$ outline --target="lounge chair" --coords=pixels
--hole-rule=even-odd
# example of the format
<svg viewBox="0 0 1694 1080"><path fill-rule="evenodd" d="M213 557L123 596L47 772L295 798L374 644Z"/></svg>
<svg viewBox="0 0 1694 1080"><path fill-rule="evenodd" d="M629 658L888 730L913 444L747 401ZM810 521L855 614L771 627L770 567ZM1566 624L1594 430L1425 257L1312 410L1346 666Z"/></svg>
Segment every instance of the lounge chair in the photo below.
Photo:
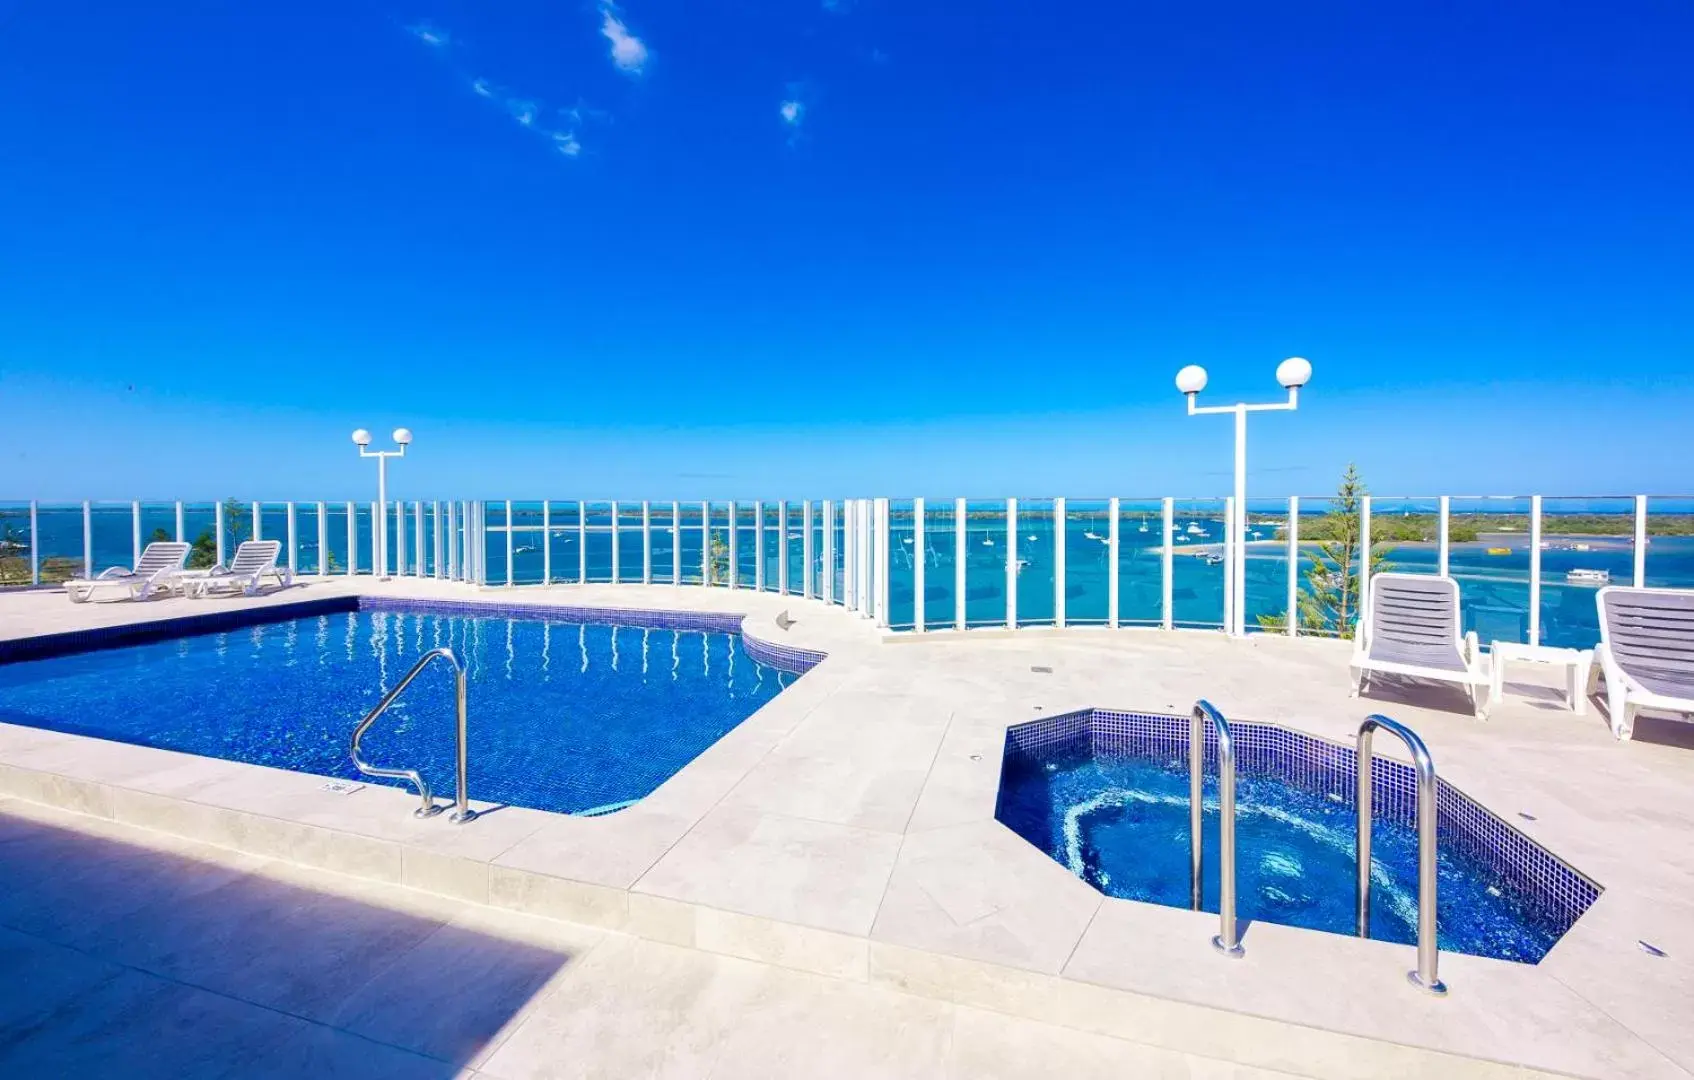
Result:
<svg viewBox="0 0 1694 1080"><path fill-rule="evenodd" d="M275 540L249 541L239 544L228 566L217 565L203 575L190 579L189 588L195 597L204 597L220 592L229 593L238 592L250 596L257 595L264 578L275 578L278 587L286 587L292 583L292 574L288 569L277 566L282 543Z"/></svg>
<svg viewBox="0 0 1694 1080"><path fill-rule="evenodd" d="M190 546L187 542L157 542L148 543L133 570L121 567L110 567L96 577L70 579L64 584L72 603L81 603L90 600L101 589L120 589L127 593L126 599L145 599L158 593L170 591L175 585L189 554Z"/></svg>
<svg viewBox="0 0 1694 1080"><path fill-rule="evenodd" d="M1481 667L1479 642L1474 631L1461 635L1459 585L1451 577L1401 573L1383 573L1372 576L1350 666L1355 697L1368 685L1372 673L1399 675L1460 684L1466 689L1477 717L1485 716L1487 695L1480 689L1489 682Z"/></svg>
<svg viewBox="0 0 1694 1080"><path fill-rule="evenodd" d="M1606 684L1610 725L1617 740L1630 739L1637 711L1642 708L1694 714L1694 590L1608 586L1598 590L1597 603L1601 637L1588 678L1588 694L1596 694L1602 674Z"/></svg>

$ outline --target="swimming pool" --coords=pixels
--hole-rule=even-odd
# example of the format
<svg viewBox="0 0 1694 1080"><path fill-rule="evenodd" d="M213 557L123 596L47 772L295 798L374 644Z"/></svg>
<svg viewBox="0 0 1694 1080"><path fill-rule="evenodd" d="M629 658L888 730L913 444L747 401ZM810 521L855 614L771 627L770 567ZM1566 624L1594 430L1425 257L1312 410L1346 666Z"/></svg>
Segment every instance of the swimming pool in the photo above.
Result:
<svg viewBox="0 0 1694 1080"><path fill-rule="evenodd" d="M607 812L644 797L789 685L811 659L750 655L734 616L639 613L499 612L469 606L392 605L365 599L285 618L205 631L207 623L153 629L152 640L0 664L0 721L364 782L386 782L358 774L347 754L353 727L428 649L449 645L467 666L469 795L476 800L568 813ZM417 768L437 792L453 790L454 735L452 677L446 665L431 665L373 726L361 751L374 764ZM112 646L99 636L73 645Z"/></svg>
<svg viewBox="0 0 1694 1080"><path fill-rule="evenodd" d="M1190 901L1189 789L1186 718L1092 710L1009 729L996 816L1001 822L1109 896L1186 908ZM1239 917L1349 935L1355 932L1356 823L1350 749L1270 725L1234 723L1237 752L1237 888ZM1445 783L1438 801L1438 946L1444 950L1528 963L1538 963L1599 893L1598 887ZM1378 758L1370 938L1412 944L1417 938L1417 840L1408 811L1409 765ZM1219 822L1214 761L1208 764L1203 824L1205 852L1204 910L1217 912Z"/></svg>

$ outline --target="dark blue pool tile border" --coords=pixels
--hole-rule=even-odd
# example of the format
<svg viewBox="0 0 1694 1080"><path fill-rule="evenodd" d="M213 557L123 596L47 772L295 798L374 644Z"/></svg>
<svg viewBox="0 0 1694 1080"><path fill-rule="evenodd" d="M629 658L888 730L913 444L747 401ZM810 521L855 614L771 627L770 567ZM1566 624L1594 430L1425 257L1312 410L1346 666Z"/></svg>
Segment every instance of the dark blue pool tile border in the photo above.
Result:
<svg viewBox="0 0 1694 1080"><path fill-rule="evenodd" d="M1438 837L1442 845L1451 844L1482 862L1534 902L1569 925L1597 899L1601 886L1439 776L1436 796ZM1190 717L1105 709L1086 709L1023 723L1007 729L1006 753L1038 759L1131 756L1182 764L1187 760ZM1270 724L1232 720L1237 766L1242 773L1270 776L1356 807L1355 748ZM1373 802L1377 816L1414 828L1416 808L1416 776L1411 764L1378 754L1372 760ZM1206 726L1204 760L1207 774L1216 776L1217 730Z"/></svg>
<svg viewBox="0 0 1694 1080"><path fill-rule="evenodd" d="M0 641L0 664L141 644L173 638L223 632L271 622L364 610L543 620L574 624L609 624L638 628L726 633L740 636L745 652L758 662L802 675L826 657L823 653L761 641L743 632L741 614L463 601L350 596L338 596L264 606L216 610L184 616Z"/></svg>

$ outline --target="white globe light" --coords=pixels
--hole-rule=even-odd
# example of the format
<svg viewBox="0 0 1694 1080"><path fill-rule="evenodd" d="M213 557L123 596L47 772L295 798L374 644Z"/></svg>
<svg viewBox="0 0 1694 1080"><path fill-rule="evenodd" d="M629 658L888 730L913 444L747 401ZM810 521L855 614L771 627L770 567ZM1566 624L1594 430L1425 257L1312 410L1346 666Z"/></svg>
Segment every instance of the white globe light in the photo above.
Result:
<svg viewBox="0 0 1694 1080"><path fill-rule="evenodd" d="M1191 395L1203 391L1209 379L1204 368L1198 365L1189 365L1184 367L1178 372L1175 382L1180 392Z"/></svg>
<svg viewBox="0 0 1694 1080"><path fill-rule="evenodd" d="M1284 388L1297 389L1308 383L1312 374L1312 367L1309 361L1300 357L1291 357L1281 362L1276 371L1276 378Z"/></svg>
<svg viewBox="0 0 1694 1080"><path fill-rule="evenodd" d="M392 437L395 443L402 446L408 445L413 439L412 432L406 428L402 427L394 430Z"/></svg>
<svg viewBox="0 0 1694 1080"><path fill-rule="evenodd" d="M351 437L353 442L362 447L370 445L371 440L371 436L368 430L360 428L354 431Z"/></svg>

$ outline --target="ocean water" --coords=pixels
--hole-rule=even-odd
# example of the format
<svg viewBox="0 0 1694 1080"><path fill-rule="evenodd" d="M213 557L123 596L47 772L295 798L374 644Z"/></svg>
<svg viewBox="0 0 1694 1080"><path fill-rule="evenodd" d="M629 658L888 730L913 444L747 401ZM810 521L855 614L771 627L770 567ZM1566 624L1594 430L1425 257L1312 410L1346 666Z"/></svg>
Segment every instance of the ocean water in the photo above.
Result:
<svg viewBox="0 0 1694 1080"><path fill-rule="evenodd" d="M1003 500L968 503L964 594L967 625L1003 625L1007 614L1007 547L1016 548L1015 604L1020 625L1053 622L1056 566L1061 539L1050 500L1021 500L1016 537L1007 537ZM1628 499L1548 500L1545 522L1540 620L1544 643L1586 647L1599 639L1593 587L1567 583L1569 569L1607 570L1616 584L1632 581L1634 554L1630 536L1560 540L1557 526L1562 513L1608 513L1626 521L1633 508ZM1464 626L1483 640L1528 640L1530 555L1526 536L1518 534L1451 546L1450 567L1461 587ZM915 566L924 562L926 625L937 629L953 625L956 594L953 506L949 500L926 506L924 551L915 552L909 501L895 501L891 537L890 622L897 627L913 626ZM615 563L619 580L642 580L644 569L640 504L620 503L615 528L610 503L589 504L585 544L574 503L553 503L549 544L554 580L610 581ZM1223 500L1177 501L1172 589L1174 622L1183 627L1221 627L1223 618L1224 568L1188 552L1216 550L1223 538ZM1070 501L1062 535L1067 621L1078 625L1107 621L1109 574L1105 501ZM1157 501L1125 502L1120 512L1119 619L1128 624L1157 624L1162 602L1161 509ZM789 528L782 534L776 504L764 503L766 588L776 589L780 548L788 546L790 591L799 593L809 572L815 592L821 592L823 531L813 520L813 564L806 568L799 502L789 504ZM1285 610L1288 566L1285 544L1251 546L1246 569L1249 623ZM519 584L541 582L544 566L541 503L514 502L510 579ZM1694 537L1654 536L1650 513L1646 575L1649 586L1694 587ZM94 568L128 564L132 557L132 522L129 504L100 504L91 513ZM42 555L82 561L83 543L81 507L60 505L40 510ZM679 560L681 583L701 582L704 545L699 503L683 504ZM652 580L670 583L674 566L669 502L651 505ZM738 507L736 579L743 588L755 586L757 538L750 503ZM301 571L316 572L320 561L316 504L300 503L296 511ZM337 570L348 566L348 506L326 503L327 553ZM1381 550L1394 570L1434 573L1438 556L1434 545L1394 545ZM1526 500L1454 500L1454 521L1469 513L1528 513ZM359 572L370 572L371 507L352 507ZM488 580L501 583L509 576L505 533L488 533ZM143 535L176 528L172 504L143 503ZM191 538L214 525L213 503L185 505L185 533ZM264 503L259 528L265 537L286 537L285 504ZM1377 500L1377 514L1434 511L1433 500ZM713 503L710 530L719 551L728 551L728 507ZM27 508L0 505L0 524L28 530ZM433 571L435 521L425 503L425 564ZM1694 504L1668 499L1654 502L1657 513L1688 513ZM1250 518L1285 513L1286 504L1253 503ZM505 504L487 503L490 527L506 525ZM407 509L407 562L415 556L415 516ZM1322 512L1320 500L1302 501L1303 519ZM841 535L837 527L835 576L839 596Z"/></svg>

